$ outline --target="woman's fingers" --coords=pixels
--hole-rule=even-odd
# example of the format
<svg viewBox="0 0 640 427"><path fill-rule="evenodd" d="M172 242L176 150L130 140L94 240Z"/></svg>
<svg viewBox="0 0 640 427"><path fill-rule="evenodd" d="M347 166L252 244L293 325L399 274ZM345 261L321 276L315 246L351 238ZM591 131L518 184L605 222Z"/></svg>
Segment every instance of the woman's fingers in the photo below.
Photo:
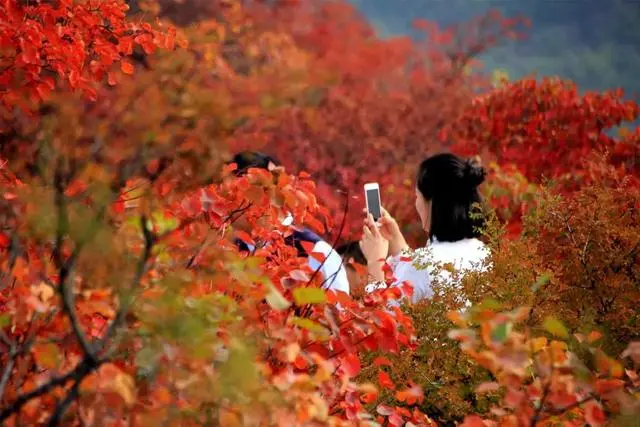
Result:
<svg viewBox="0 0 640 427"><path fill-rule="evenodd" d="M374 228L375 226L375 222L371 214L368 214L365 220L365 224L370 228Z"/></svg>

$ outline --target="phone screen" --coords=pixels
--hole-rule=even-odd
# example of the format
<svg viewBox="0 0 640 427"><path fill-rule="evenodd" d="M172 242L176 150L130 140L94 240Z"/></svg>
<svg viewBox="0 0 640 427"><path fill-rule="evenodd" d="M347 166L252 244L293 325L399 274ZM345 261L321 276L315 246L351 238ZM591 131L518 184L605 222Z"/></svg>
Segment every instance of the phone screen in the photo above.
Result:
<svg viewBox="0 0 640 427"><path fill-rule="evenodd" d="M381 216L380 201L379 189L371 189L366 191L367 201L368 206L367 207L369 213L373 216L374 220L378 220Z"/></svg>

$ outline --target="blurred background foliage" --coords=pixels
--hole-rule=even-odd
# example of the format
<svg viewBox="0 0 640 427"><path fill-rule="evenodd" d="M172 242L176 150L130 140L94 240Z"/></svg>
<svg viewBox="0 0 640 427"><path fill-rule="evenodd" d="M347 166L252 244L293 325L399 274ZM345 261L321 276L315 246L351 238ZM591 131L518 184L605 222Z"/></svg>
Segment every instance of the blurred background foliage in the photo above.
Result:
<svg viewBox="0 0 640 427"><path fill-rule="evenodd" d="M622 87L629 96L637 93L640 87L637 71L640 67L640 1L636 0L395 0L351 0L374 24L380 36L407 34L418 37L419 33L413 30L412 21L419 18L435 21L442 25L455 25L493 9L498 9L505 15L522 14L531 20L532 26L527 40L510 42L491 50L481 57L488 71L499 69L505 70L511 79L518 79L533 73L540 75L555 75L575 81L581 90L601 90Z"/></svg>

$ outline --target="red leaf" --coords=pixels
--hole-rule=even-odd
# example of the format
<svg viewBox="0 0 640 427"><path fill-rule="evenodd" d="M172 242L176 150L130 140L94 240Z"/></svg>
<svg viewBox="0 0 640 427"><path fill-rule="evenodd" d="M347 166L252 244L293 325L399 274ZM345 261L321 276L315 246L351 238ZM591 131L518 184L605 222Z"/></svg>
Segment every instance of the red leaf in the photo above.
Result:
<svg viewBox="0 0 640 427"><path fill-rule="evenodd" d="M113 205L114 212L119 214L124 212L125 210L125 201L122 199L118 199Z"/></svg>
<svg viewBox="0 0 640 427"><path fill-rule="evenodd" d="M311 242L307 241L301 241L300 243L303 248L308 255L310 255L312 254L315 247L315 244Z"/></svg>
<svg viewBox="0 0 640 427"><path fill-rule="evenodd" d="M118 47L121 53L125 55L131 55L133 52L133 42L131 38L132 37L123 37L119 39L119 45Z"/></svg>
<svg viewBox="0 0 640 427"><path fill-rule="evenodd" d="M169 50L173 50L175 47L175 38L176 32L175 28L170 28L167 32L166 39L165 37L164 43L164 47Z"/></svg>
<svg viewBox="0 0 640 427"><path fill-rule="evenodd" d="M482 418L476 415L466 416L462 424L460 424L460 427L482 427L486 426Z"/></svg>
<svg viewBox="0 0 640 427"><path fill-rule="evenodd" d="M353 377L357 376L360 372L361 366L360 360L356 354L351 353L342 359L342 367L344 371L348 376Z"/></svg>
<svg viewBox="0 0 640 427"><path fill-rule="evenodd" d="M602 408L598 402L594 401L589 401L585 406L585 419L589 424L590 426L595 427L604 425L606 422L606 416Z"/></svg>
<svg viewBox="0 0 640 427"><path fill-rule="evenodd" d="M65 195L69 197L73 197L85 191L87 187L87 183L81 180L74 180L74 181L70 183L67 187L65 191Z"/></svg>
<svg viewBox="0 0 640 427"><path fill-rule="evenodd" d="M109 72L107 76L107 81L109 85L114 86L117 84L117 79L114 73L110 72Z"/></svg>
<svg viewBox="0 0 640 427"><path fill-rule="evenodd" d="M394 390L396 387L390 377L387 373L383 371L379 371L378 376L378 380L380 385L385 388L392 390Z"/></svg>
<svg viewBox="0 0 640 427"><path fill-rule="evenodd" d="M80 78L79 72L74 69L69 72L68 79L71 88L77 88Z"/></svg>
<svg viewBox="0 0 640 427"><path fill-rule="evenodd" d="M381 404L377 406L376 411L379 414L383 416L388 416L392 414L394 409L386 405Z"/></svg>
<svg viewBox="0 0 640 427"><path fill-rule="evenodd" d="M595 388L599 395L604 395L609 393L612 391L619 389L624 385L624 381L619 379L605 379L601 380L598 380L595 385Z"/></svg>
<svg viewBox="0 0 640 427"><path fill-rule="evenodd" d="M8 247L10 243L10 239L8 235L4 233L0 233L0 248L2 248L3 249Z"/></svg>
<svg viewBox="0 0 640 427"><path fill-rule="evenodd" d="M199 197L189 197L182 202L181 206L185 214L189 216L194 216L199 215L202 211L202 205L201 201Z"/></svg>
<svg viewBox="0 0 640 427"><path fill-rule="evenodd" d="M380 357L376 357L373 363L374 363L374 365L379 367L382 366L392 366L392 362L390 361L386 358L379 356Z"/></svg>

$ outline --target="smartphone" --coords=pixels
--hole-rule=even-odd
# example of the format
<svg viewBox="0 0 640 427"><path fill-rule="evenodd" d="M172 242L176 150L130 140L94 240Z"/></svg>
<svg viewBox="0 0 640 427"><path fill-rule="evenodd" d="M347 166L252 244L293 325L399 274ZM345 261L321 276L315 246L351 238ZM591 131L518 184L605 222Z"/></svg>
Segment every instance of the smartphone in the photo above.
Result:
<svg viewBox="0 0 640 427"><path fill-rule="evenodd" d="M376 221L382 216L381 211L381 204L379 188L379 183L365 183L364 187L367 210L373 217Z"/></svg>

